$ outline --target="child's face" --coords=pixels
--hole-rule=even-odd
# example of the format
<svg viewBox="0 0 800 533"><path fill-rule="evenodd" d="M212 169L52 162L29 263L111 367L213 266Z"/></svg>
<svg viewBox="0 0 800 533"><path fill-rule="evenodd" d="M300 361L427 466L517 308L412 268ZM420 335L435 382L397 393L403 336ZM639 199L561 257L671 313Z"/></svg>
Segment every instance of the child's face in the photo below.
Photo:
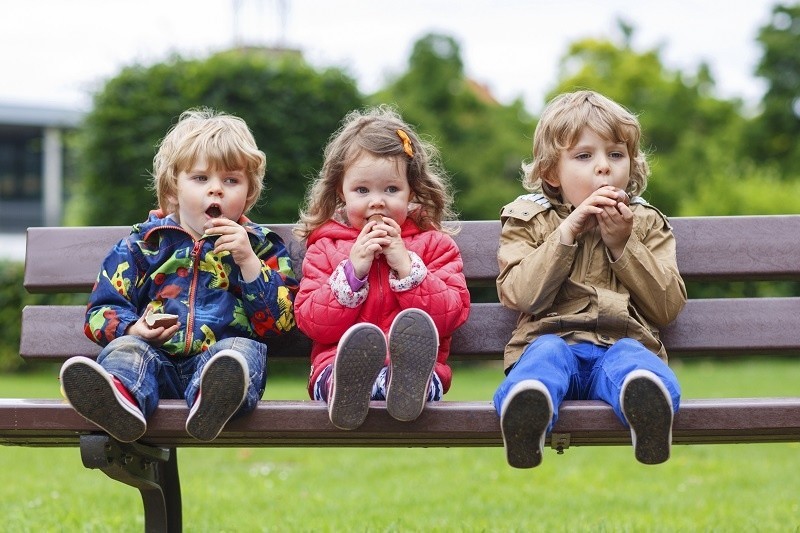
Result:
<svg viewBox="0 0 800 533"><path fill-rule="evenodd" d="M630 180L631 162L626 143L617 143L603 138L589 128L583 128L575 144L570 148L561 152L555 174L545 181L551 186L560 188L563 201L577 207L596 190L603 186L612 186L625 190Z"/></svg>
<svg viewBox="0 0 800 533"><path fill-rule="evenodd" d="M401 226L407 217L412 194L406 175L406 163L396 158L375 156L364 152L346 171L343 178L341 195L345 205L346 216L351 225L358 229L363 228L370 216L377 214L394 219Z"/></svg>
<svg viewBox="0 0 800 533"><path fill-rule="evenodd" d="M177 192L174 200L177 205L175 216L182 227L197 240L204 234L206 224L210 219L223 217L237 222L245 210L249 188L249 182L243 170L230 171L208 168L205 159L201 157L194 164L191 169L179 173L177 181Z"/></svg>

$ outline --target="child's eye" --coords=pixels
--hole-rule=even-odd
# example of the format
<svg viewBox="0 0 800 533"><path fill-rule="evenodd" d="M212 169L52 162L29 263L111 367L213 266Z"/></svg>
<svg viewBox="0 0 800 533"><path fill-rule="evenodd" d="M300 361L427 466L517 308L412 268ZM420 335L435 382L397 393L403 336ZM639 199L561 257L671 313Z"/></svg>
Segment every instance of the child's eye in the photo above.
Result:
<svg viewBox="0 0 800 533"><path fill-rule="evenodd" d="M360 194L366 194L369 192L367 188L362 186L356 188L355 191Z"/></svg>
<svg viewBox="0 0 800 533"><path fill-rule="evenodd" d="M616 159L620 159L625 157L625 154L621 152L612 152L610 155L610 157Z"/></svg>
<svg viewBox="0 0 800 533"><path fill-rule="evenodd" d="M576 159L580 159L581 160L590 158L590 154L586 153L580 153L576 155Z"/></svg>
<svg viewBox="0 0 800 533"><path fill-rule="evenodd" d="M202 182L204 182L208 180L208 177L204 175L197 175L193 178L196 180Z"/></svg>
<svg viewBox="0 0 800 533"><path fill-rule="evenodd" d="M395 193L399 191L399 188L396 186L390 186L385 190L389 193Z"/></svg>
<svg viewBox="0 0 800 533"><path fill-rule="evenodd" d="M225 182L231 184L238 184L240 180L237 178L233 177L229 177L225 179Z"/></svg>

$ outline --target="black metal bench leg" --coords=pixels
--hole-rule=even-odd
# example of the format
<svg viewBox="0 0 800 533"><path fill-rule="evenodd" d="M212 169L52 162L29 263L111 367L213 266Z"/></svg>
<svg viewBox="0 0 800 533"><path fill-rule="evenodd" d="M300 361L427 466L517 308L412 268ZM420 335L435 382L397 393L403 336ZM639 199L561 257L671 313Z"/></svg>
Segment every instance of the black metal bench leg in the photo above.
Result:
<svg viewBox="0 0 800 533"><path fill-rule="evenodd" d="M81 435L80 440L81 456L85 467L101 470L111 478L139 489L143 502L145 518L145 532L180 532L182 528L182 506L176 452L174 448L167 449L148 446L136 443L121 443L104 434Z"/></svg>

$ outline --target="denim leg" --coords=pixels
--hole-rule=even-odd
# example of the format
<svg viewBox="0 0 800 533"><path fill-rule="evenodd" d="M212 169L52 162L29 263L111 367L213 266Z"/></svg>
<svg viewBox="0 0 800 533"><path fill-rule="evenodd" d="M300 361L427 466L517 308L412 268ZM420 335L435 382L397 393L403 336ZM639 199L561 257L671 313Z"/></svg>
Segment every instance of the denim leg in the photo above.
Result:
<svg viewBox="0 0 800 533"><path fill-rule="evenodd" d="M121 382L136 400L145 417L147 418L156 410L160 397L171 398L180 397L178 376L173 365L167 356L137 336L126 335L115 339L103 348L97 359L98 363Z"/></svg>
<svg viewBox="0 0 800 533"><path fill-rule="evenodd" d="M613 409L617 416L627 428L627 423L621 409L620 402L620 396L622 385L626 377L631 371L639 369L651 371L661 380L671 397L674 413L679 409L681 390L677 377L666 363L636 340L625 337L606 350L605 354L599 357L596 364L589 393L589 399L597 399L607 402Z"/></svg>
<svg viewBox="0 0 800 533"><path fill-rule="evenodd" d="M533 379L541 381L545 386L550 394L554 409L553 418L549 430L557 419L559 406L568 393L570 386L578 371L577 359L567 343L557 335L548 334L539 337L527 347L520 358L497 389L494 396L494 406L500 415L503 403L510 390L518 383L524 380Z"/></svg>
<svg viewBox="0 0 800 533"><path fill-rule="evenodd" d="M208 350L193 357L195 365L193 374L186 387L185 396L188 406L192 407L197 396L201 374L205 365L211 357L222 350L229 349L239 352L247 361L250 381L245 399L236 415L243 414L254 410L264 393L266 381L267 346L263 343L243 337L234 337L221 340L212 345Z"/></svg>

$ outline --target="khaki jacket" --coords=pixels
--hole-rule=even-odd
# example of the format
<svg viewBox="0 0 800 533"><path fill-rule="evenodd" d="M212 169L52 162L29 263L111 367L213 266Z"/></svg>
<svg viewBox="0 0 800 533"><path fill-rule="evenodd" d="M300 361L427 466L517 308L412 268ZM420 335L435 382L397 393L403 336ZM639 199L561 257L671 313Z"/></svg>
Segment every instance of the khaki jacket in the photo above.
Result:
<svg viewBox="0 0 800 533"><path fill-rule="evenodd" d="M666 217L639 197L633 199L630 206L635 215L633 229L622 256L616 261L612 260L600 237L599 229L586 232L572 245L561 245L556 229L573 208L551 201L541 194L527 194L505 206L501 212L502 229L498 254L499 270L497 289L501 304L520 312L516 328L505 350L504 365L507 371L519 359L527 345L543 334L557 334L570 343L586 342L608 346L623 338L635 338L665 361L668 357L657 330L673 321L684 306L687 298L685 286L677 268L674 236Z"/></svg>

